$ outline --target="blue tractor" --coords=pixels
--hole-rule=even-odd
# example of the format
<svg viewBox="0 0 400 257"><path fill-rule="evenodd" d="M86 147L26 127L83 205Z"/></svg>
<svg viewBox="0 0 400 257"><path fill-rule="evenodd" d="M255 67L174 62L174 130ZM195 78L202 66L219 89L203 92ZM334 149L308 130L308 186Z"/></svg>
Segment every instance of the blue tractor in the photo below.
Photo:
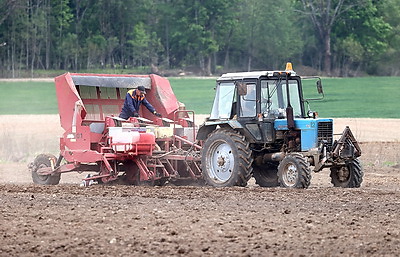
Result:
<svg viewBox="0 0 400 257"><path fill-rule="evenodd" d="M285 71L265 71L230 73L224 74L217 80L216 93L210 117L206 120L197 133L197 139L203 141L201 156L202 173L206 184L217 187L236 186L246 186L249 180L253 176L257 184L263 187L309 188L312 171L318 172L325 168L330 168L330 175L333 186L340 187L360 187L363 179L363 171L358 158L361 154L361 150L349 127L346 127L338 139L334 140L332 119L317 117L317 113L305 109L309 100L303 97L302 78L293 71L291 63L287 63ZM313 77L316 82L317 91L323 98L323 91L320 77Z"/></svg>

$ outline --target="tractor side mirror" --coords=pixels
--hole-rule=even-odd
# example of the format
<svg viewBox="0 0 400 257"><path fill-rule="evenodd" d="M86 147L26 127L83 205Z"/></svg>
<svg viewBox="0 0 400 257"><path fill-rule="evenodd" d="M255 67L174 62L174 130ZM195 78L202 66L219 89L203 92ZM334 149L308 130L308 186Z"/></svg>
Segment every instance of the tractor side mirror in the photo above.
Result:
<svg viewBox="0 0 400 257"><path fill-rule="evenodd" d="M320 79L316 81L316 85L318 93L320 94L324 94L323 91L322 83Z"/></svg>
<svg viewBox="0 0 400 257"><path fill-rule="evenodd" d="M320 96L316 98L306 98L302 100L305 101L317 100L321 100L324 98L324 94L322 85L322 81L320 77L314 76L310 76L308 77L302 77L303 82L307 80L309 81L312 80L310 83L305 83L302 85L311 85L315 82L316 83L316 87L317 91ZM315 94L314 92L313 94Z"/></svg>
<svg viewBox="0 0 400 257"><path fill-rule="evenodd" d="M236 82L236 85L238 89L238 95L241 96L247 95L247 83L241 82Z"/></svg>

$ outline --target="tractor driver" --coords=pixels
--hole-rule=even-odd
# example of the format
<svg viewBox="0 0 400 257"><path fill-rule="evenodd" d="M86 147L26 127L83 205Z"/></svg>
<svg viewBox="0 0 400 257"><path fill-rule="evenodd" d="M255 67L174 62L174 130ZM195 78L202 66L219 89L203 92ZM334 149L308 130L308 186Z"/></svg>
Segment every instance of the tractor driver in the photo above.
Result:
<svg viewBox="0 0 400 257"><path fill-rule="evenodd" d="M142 103L149 111L158 117L162 117L160 113L156 112L155 108L149 103L145 97L146 92L144 86L138 86L137 89L132 89L128 91L125 98L124 105L119 116L120 118L127 119L130 117L139 117L139 108Z"/></svg>

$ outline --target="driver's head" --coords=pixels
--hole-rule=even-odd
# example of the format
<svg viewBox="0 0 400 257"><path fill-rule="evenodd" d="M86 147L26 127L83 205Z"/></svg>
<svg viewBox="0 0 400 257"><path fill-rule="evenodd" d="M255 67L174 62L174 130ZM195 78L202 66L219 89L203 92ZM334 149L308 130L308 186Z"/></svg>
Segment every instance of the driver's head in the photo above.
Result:
<svg viewBox="0 0 400 257"><path fill-rule="evenodd" d="M145 95L146 94L145 87L143 86L138 86L136 92L137 95Z"/></svg>

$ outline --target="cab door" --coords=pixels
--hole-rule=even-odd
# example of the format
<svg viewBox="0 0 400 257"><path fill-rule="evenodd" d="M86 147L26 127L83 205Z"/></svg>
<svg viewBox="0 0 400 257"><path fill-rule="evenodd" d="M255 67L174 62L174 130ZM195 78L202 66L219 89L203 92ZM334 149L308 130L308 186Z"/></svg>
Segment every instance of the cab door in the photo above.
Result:
<svg viewBox="0 0 400 257"><path fill-rule="evenodd" d="M238 98L237 112L238 114L238 120L246 130L245 132L247 137L251 142L255 143L259 143L266 142L267 138L265 137L270 134L269 132L265 133L265 130L269 128L268 124L264 124L263 120L258 117L262 117L260 105L260 96L261 96L259 88L258 80L248 80L237 82Z"/></svg>

